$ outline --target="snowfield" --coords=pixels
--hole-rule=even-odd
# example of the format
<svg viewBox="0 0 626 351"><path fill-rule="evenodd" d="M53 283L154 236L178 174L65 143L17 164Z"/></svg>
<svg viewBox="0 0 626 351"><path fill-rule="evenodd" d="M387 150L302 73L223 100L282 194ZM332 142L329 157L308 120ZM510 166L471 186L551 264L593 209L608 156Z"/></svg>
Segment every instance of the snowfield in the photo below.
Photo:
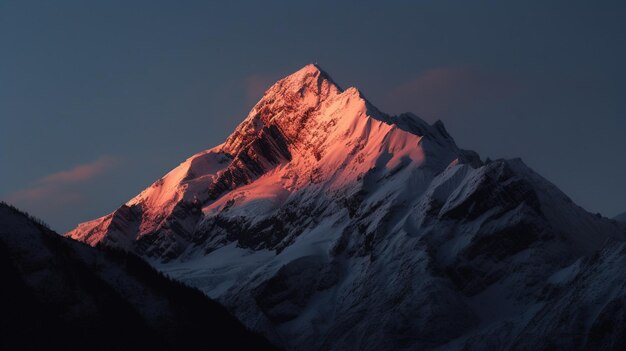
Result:
<svg viewBox="0 0 626 351"><path fill-rule="evenodd" d="M391 117L373 107L355 87L343 90L316 65L309 65L273 85L224 144L191 157L115 212L79 226L65 235L92 245L99 243L137 252L160 270L194 286L226 305L242 322L289 350L397 350L429 349L452 350L515 349L617 349L625 347L626 225L585 212L549 182L534 172L519 159L482 162L476 153L459 148L440 121L430 125L411 113Z"/></svg>

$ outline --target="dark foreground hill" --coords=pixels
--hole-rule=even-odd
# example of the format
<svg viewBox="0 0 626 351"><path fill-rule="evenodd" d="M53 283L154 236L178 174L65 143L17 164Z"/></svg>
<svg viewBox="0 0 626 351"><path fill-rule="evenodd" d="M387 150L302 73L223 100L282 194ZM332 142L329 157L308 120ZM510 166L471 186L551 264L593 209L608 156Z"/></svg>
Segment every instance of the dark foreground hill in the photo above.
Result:
<svg viewBox="0 0 626 351"><path fill-rule="evenodd" d="M62 349L108 350L121 349L186 349L190 348L213 349L274 349L265 339L247 330L219 304L206 298L201 292L171 280L156 271L137 256L108 249L98 249L61 237L33 218L6 204L0 202L0 274L3 282L0 291L0 350L57 348Z"/></svg>

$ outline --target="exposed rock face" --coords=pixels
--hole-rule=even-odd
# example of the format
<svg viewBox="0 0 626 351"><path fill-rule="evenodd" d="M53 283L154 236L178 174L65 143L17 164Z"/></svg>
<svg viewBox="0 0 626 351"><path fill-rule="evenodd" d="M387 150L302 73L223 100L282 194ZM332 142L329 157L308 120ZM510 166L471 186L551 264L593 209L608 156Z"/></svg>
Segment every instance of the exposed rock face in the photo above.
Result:
<svg viewBox="0 0 626 351"><path fill-rule="evenodd" d="M113 214L81 225L66 235L85 242L118 246L150 258L156 267L199 288L229 306L243 322L290 349L358 349L375 350L412 348L484 349L486 344L499 348L535 348L547 334L561 329L551 312L566 291L555 287L554 276L592 255L619 256L607 243L623 243L626 231L618 222L593 216L571 202L561 191L516 159L483 163L475 152L459 149L440 121L431 126L411 113L391 117L377 110L354 87L343 91L318 66L310 65L273 85L224 144L191 157ZM619 316L606 311L596 329L567 327L561 331L582 335L584 340L554 336L555 345L589 345L618 343L616 333L604 331L605 325ZM614 292L618 281L605 285L589 276L600 295L619 301L623 294ZM580 313L575 317L592 324L595 317ZM531 328L528 322L546 323L540 332ZM570 298L586 303L590 301L578 295Z"/></svg>

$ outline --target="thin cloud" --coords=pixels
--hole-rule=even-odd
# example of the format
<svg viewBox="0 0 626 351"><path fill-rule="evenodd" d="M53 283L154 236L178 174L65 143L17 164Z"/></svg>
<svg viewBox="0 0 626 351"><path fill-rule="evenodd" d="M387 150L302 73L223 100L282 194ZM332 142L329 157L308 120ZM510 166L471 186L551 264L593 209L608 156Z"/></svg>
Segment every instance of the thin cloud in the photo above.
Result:
<svg viewBox="0 0 626 351"><path fill-rule="evenodd" d="M38 183L74 183L86 181L101 174L114 166L117 161L116 159L110 156L102 156L96 160L87 164L79 165L69 170L54 173L42 178Z"/></svg>
<svg viewBox="0 0 626 351"><path fill-rule="evenodd" d="M29 187L21 189L9 194L6 198L8 202L18 204L32 204L50 200L54 205L61 205L75 203L79 203L83 198L82 194L75 187L89 181L103 174L114 167L119 162L116 158L104 155L89 163L76 166L68 170L57 172L43 177L37 180Z"/></svg>
<svg viewBox="0 0 626 351"><path fill-rule="evenodd" d="M392 89L386 96L386 104L396 113L409 111L418 113L431 120L444 118L455 112L478 107L513 95L520 91L521 87L517 81L494 73L470 67L456 66L440 67L427 70L416 77Z"/></svg>

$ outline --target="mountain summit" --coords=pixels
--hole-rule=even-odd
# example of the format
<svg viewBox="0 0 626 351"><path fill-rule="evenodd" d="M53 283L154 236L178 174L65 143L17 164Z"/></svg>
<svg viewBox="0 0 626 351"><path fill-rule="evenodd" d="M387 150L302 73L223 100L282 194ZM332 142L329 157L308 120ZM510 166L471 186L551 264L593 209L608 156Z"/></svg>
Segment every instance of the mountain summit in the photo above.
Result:
<svg viewBox="0 0 626 351"><path fill-rule="evenodd" d="M548 343L558 349L617 347L625 330L623 322L607 332L607 325L620 318L613 306L626 299L624 273L626 228L617 222L587 213L547 180L538 175L518 159L482 162L476 153L459 149L440 121L430 125L411 113L391 117L377 109L355 88L342 89L316 65L309 65L271 86L225 143L192 156L112 214L80 225L66 235L90 244L120 247L149 259L157 268L196 287L228 306L246 325L288 349L474 349L541 348ZM595 270L608 267L617 271L615 275L596 275Z"/></svg>
<svg viewBox="0 0 626 351"><path fill-rule="evenodd" d="M287 192L293 193L305 188L333 190L341 190L345 197L361 191L362 178L375 167L379 172L396 172L405 168L419 168L431 176L441 172L452 162L481 163L476 155L459 149L440 122L432 126L413 115L387 116L368 103L355 87L342 91L318 66L310 64L273 85L226 141L221 145L193 156L110 215L81 225L67 235L93 245L101 242L124 248L137 247L150 257L165 259L177 257L187 248L201 218L201 212L220 212L226 203L237 200L241 204L281 200ZM229 192L254 182L263 177L263 187L255 186L250 188L261 189L263 194ZM277 191L271 199L266 197L269 187ZM158 243L154 237L145 235L160 232ZM143 243L153 241L149 244L136 245L137 240Z"/></svg>

